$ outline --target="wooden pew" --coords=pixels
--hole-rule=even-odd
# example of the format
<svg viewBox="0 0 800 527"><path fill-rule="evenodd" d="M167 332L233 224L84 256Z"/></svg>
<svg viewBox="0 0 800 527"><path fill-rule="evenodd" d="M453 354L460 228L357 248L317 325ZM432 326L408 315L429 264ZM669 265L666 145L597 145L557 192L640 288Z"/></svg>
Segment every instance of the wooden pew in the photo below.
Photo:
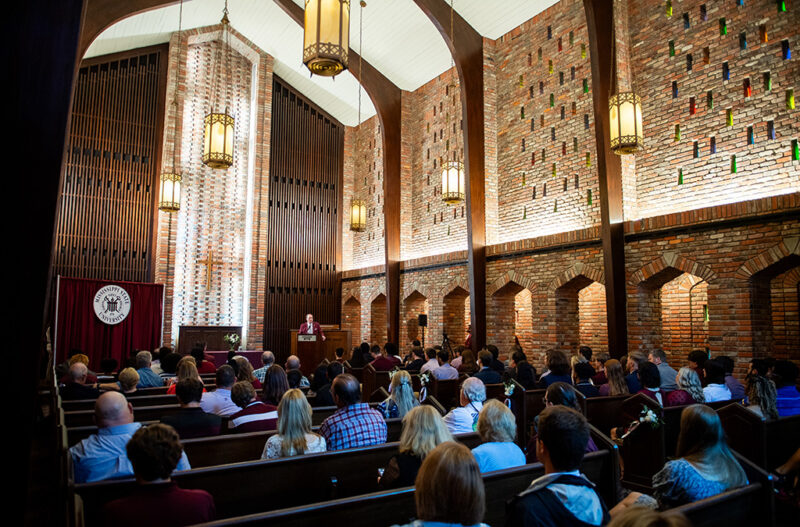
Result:
<svg viewBox="0 0 800 527"><path fill-rule="evenodd" d="M460 389L462 381L458 379L448 380L439 380L432 376L427 387L427 396L435 397L444 408L449 411L450 409L460 405Z"/></svg>
<svg viewBox="0 0 800 527"><path fill-rule="evenodd" d="M275 509L280 507L305 505L339 497L347 497L374 491L377 487L377 469L385 466L398 449L398 442L381 445L274 460L267 460L215 466L174 473L173 478L182 488L207 490L214 498L218 517L223 518ZM121 480L90 483L76 485L76 491L84 501L87 525L91 526L99 523L98 515L104 503L128 494L136 484L132 477ZM457 437L472 449L481 442L475 433Z"/></svg>
<svg viewBox="0 0 800 527"><path fill-rule="evenodd" d="M776 420L764 420L740 404L733 403L717 410L726 433L730 447L735 450L758 466L766 470L773 470L778 466L786 462L789 458L800 446L800 415L780 418Z"/></svg>
<svg viewBox="0 0 800 527"><path fill-rule="evenodd" d="M192 467L197 468L259 460L268 438L278 432L271 431L269 432L254 432L238 434L230 434L183 440L182 444ZM402 429L402 419L396 418L386 420L387 428L387 442L398 442ZM318 433L320 427L316 426L312 428L314 433Z"/></svg>
<svg viewBox="0 0 800 527"><path fill-rule="evenodd" d="M512 404L512 409L515 415L517 426L517 444L524 450L530 440L533 436L533 426L534 418L545 408L544 397L546 393L546 389L539 389L525 390L523 386L514 380L514 391L511 396ZM586 399L581 393L576 391L579 406L583 414L586 415ZM603 433L609 433L605 429Z"/></svg>
<svg viewBox="0 0 800 527"><path fill-rule="evenodd" d="M677 443L680 431L680 421L682 412L688 405L682 406L664 407L663 412L665 443L665 452L668 457L673 457L677 447ZM717 410L732 403L730 401L721 401L706 404L716 410Z"/></svg>
<svg viewBox="0 0 800 527"><path fill-rule="evenodd" d="M138 407L134 408L134 419L137 421L159 421L164 416L173 414L179 411L180 407L177 403L169 405L165 405ZM95 424L94 417L94 410L75 411L65 412L65 418L68 428L84 426L89 426Z"/></svg>
<svg viewBox="0 0 800 527"><path fill-rule="evenodd" d="M177 397L173 394L160 394L156 395L139 395L128 399L134 408L146 406L154 406L176 404L178 403ZM93 410L96 399L83 399L79 400L64 401L63 406L65 411L71 412L80 411Z"/></svg>
<svg viewBox="0 0 800 527"><path fill-rule="evenodd" d="M586 399L586 417L589 422L605 434L609 434L612 427L620 426L618 414L621 408L630 395L621 395L617 396L595 397Z"/></svg>
<svg viewBox="0 0 800 527"><path fill-rule="evenodd" d="M723 525L750 525L769 526L775 524L775 510L773 480L771 476L742 456L734 452L748 477L749 485L692 503L668 510L668 514L682 514L689 520L694 527L713 527Z"/></svg>
<svg viewBox="0 0 800 527"><path fill-rule="evenodd" d="M279 525L283 527L304 527L310 525L347 525L351 527L369 527L380 525L404 524L416 516L413 487L374 493L348 498L254 514L217 521L207 525L219 526L236 525ZM486 499L486 512L483 521L490 525L503 525L505 521L505 502L514 495L526 489L534 479L544 474L544 467L538 463L510 469L483 474ZM610 508L616 501L616 491L618 483L614 469L617 465L616 450L603 450L585 455L581 470L591 481L596 483L598 492Z"/></svg>

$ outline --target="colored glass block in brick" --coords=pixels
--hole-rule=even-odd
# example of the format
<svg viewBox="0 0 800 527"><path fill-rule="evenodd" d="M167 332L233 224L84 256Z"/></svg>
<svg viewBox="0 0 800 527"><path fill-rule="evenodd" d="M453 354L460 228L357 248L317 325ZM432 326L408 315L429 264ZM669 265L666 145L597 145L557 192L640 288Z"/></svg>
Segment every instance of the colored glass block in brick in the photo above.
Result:
<svg viewBox="0 0 800 527"><path fill-rule="evenodd" d="M565 72L561 71L559 73L559 84L562 85L564 84L565 78L564 73Z"/></svg>
<svg viewBox="0 0 800 527"><path fill-rule="evenodd" d="M552 26L547 26L547 39L552 39Z"/></svg>
<svg viewBox="0 0 800 527"><path fill-rule="evenodd" d="M681 139L681 129L679 124L676 124L674 128L674 141L678 143Z"/></svg>
<svg viewBox="0 0 800 527"><path fill-rule="evenodd" d="M577 189L579 188L579 175L576 173L574 176L574 188Z"/></svg>
<svg viewBox="0 0 800 527"><path fill-rule="evenodd" d="M553 74L554 72L553 60L549 60L548 63L548 70L549 74Z"/></svg>
<svg viewBox="0 0 800 527"><path fill-rule="evenodd" d="M760 42L763 43L767 43L768 41L768 33L767 28L765 24L761 24L759 27L759 34Z"/></svg>
<svg viewBox="0 0 800 527"><path fill-rule="evenodd" d="M683 26L684 30L688 30L691 27L689 15L688 13L683 13L682 17L683 21Z"/></svg>
<svg viewBox="0 0 800 527"><path fill-rule="evenodd" d="M725 17L719 19L719 34L722 36L727 35L727 22Z"/></svg>
<svg viewBox="0 0 800 527"><path fill-rule="evenodd" d="M588 78L584 78L583 81L583 93L588 95L589 91Z"/></svg>
<svg viewBox="0 0 800 527"><path fill-rule="evenodd" d="M710 154L715 154L716 152L716 141L715 137L712 136L709 141L709 150Z"/></svg>
<svg viewBox="0 0 800 527"><path fill-rule="evenodd" d="M584 59L586 58L586 45L582 43L581 46L581 58Z"/></svg>
<svg viewBox="0 0 800 527"><path fill-rule="evenodd" d="M553 108L555 103L555 100L554 93L551 93L549 99L549 104L550 108Z"/></svg>
<svg viewBox="0 0 800 527"><path fill-rule="evenodd" d="M689 102L689 114L693 116L696 112L696 102L695 97L690 97Z"/></svg>
<svg viewBox="0 0 800 527"><path fill-rule="evenodd" d="M787 89L785 95L785 103L786 109L792 110L795 109L795 100L794 93L793 89Z"/></svg>
<svg viewBox="0 0 800 527"><path fill-rule="evenodd" d="M536 159L535 152L532 152L531 155L531 164L532 166L535 165Z"/></svg>
<svg viewBox="0 0 800 527"><path fill-rule="evenodd" d="M700 5L700 17L702 21L707 21L707 8L705 4Z"/></svg>
<svg viewBox="0 0 800 527"><path fill-rule="evenodd" d="M739 36L739 47L742 51L747 49L747 39L746 32L742 32Z"/></svg>
<svg viewBox="0 0 800 527"><path fill-rule="evenodd" d="M743 97L748 98L752 96L752 88L751 83L749 78L747 78L743 80Z"/></svg>
<svg viewBox="0 0 800 527"><path fill-rule="evenodd" d="M710 64L710 48L706 46L703 50L703 61L706 65Z"/></svg>
<svg viewBox="0 0 800 527"><path fill-rule="evenodd" d="M678 171L678 185L680 185L684 184L684 177L682 168L679 168Z"/></svg>
<svg viewBox="0 0 800 527"><path fill-rule="evenodd" d="M574 31L570 31L569 34L569 44L572 45L574 44Z"/></svg>
<svg viewBox="0 0 800 527"><path fill-rule="evenodd" d="M672 84L672 98L677 98L678 96L678 86L677 81L673 81Z"/></svg>
<svg viewBox="0 0 800 527"><path fill-rule="evenodd" d="M578 141L577 137L573 137L573 152L577 152L578 150Z"/></svg>
<svg viewBox="0 0 800 527"><path fill-rule="evenodd" d="M792 160L795 161L799 161L800 159L800 145L798 142L798 140L794 139L791 144L792 156Z"/></svg>
<svg viewBox="0 0 800 527"><path fill-rule="evenodd" d="M771 91L772 89L772 84L771 73L769 72L764 72L762 78L763 76L763 86L765 91Z"/></svg>
<svg viewBox="0 0 800 527"><path fill-rule="evenodd" d="M713 91L709 90L706 95L707 109L713 109Z"/></svg>
<svg viewBox="0 0 800 527"><path fill-rule="evenodd" d="M788 39L785 39L781 41L781 55L783 60L787 60L791 59L791 51Z"/></svg>
<svg viewBox="0 0 800 527"><path fill-rule="evenodd" d="M556 131L555 127L551 127L551 141L553 141L554 142L556 138Z"/></svg>
<svg viewBox="0 0 800 527"><path fill-rule="evenodd" d="M730 79L730 72L729 65L727 61L724 61L722 65L722 74L723 80L727 81L728 80Z"/></svg>
<svg viewBox="0 0 800 527"><path fill-rule="evenodd" d="M524 85L524 79L523 75L519 75L518 80L518 85L519 87L523 87Z"/></svg>
<svg viewBox="0 0 800 527"><path fill-rule="evenodd" d="M732 109L727 109L726 112L726 125L729 126L733 126L733 113Z"/></svg>
<svg viewBox="0 0 800 527"><path fill-rule="evenodd" d="M692 54L687 54L686 57L686 68L687 72L691 72L693 67L693 59Z"/></svg>
<svg viewBox="0 0 800 527"><path fill-rule="evenodd" d="M748 126L747 129L747 144L749 145L753 145L754 143L754 131L753 126Z"/></svg>
<svg viewBox="0 0 800 527"><path fill-rule="evenodd" d="M563 180L563 191L566 192L568 188L568 178L565 177Z"/></svg>
<svg viewBox="0 0 800 527"><path fill-rule="evenodd" d="M668 44L669 48L669 55L670 57L674 57L675 55L675 47L674 40L670 40Z"/></svg>
<svg viewBox="0 0 800 527"><path fill-rule="evenodd" d="M700 157L699 150L699 145L698 141L694 141L693 144L693 158L698 158Z"/></svg>
<svg viewBox="0 0 800 527"><path fill-rule="evenodd" d="M584 126L587 131L590 127L589 115L588 114L584 114Z"/></svg>
<svg viewBox="0 0 800 527"><path fill-rule="evenodd" d="M587 189L587 205L591 206L592 204L592 193L591 189Z"/></svg>
<svg viewBox="0 0 800 527"><path fill-rule="evenodd" d="M787 11L787 9L786 0L777 0L776 4L777 6L777 10L779 13L783 13Z"/></svg>
<svg viewBox="0 0 800 527"><path fill-rule="evenodd" d="M552 163L552 177L556 177L557 175L557 165L556 163Z"/></svg>
<svg viewBox="0 0 800 527"><path fill-rule="evenodd" d="M560 53L563 49L563 44L562 37L559 37L558 40L558 50Z"/></svg>
<svg viewBox="0 0 800 527"><path fill-rule="evenodd" d="M672 0L666 0L665 5L665 12L667 17L672 17L673 13L673 11Z"/></svg>
<svg viewBox="0 0 800 527"><path fill-rule="evenodd" d="M520 117L521 119L525 119L525 109L523 105L520 109Z"/></svg>
<svg viewBox="0 0 800 527"><path fill-rule="evenodd" d="M730 172L735 174L738 170L737 161L736 155L732 155L731 158L730 168Z"/></svg>
<svg viewBox="0 0 800 527"><path fill-rule="evenodd" d="M767 138L770 140L775 140L776 138L776 134L775 130L774 121L770 120L771 121L767 121Z"/></svg>
<svg viewBox="0 0 800 527"><path fill-rule="evenodd" d="M585 155L585 161L586 167L591 167L591 157L590 153L587 152Z"/></svg>

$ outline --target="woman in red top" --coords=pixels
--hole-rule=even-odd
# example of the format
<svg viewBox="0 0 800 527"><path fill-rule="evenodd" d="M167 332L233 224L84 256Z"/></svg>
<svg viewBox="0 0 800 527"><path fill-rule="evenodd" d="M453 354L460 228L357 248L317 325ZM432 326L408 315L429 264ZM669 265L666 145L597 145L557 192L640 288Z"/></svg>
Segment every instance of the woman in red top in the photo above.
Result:
<svg viewBox="0 0 800 527"><path fill-rule="evenodd" d="M190 355L195 358L196 365L199 373L216 373L217 368L216 368L215 364L209 361L205 360L205 355L206 343L198 343L193 348Z"/></svg>
<svg viewBox="0 0 800 527"><path fill-rule="evenodd" d="M681 367L675 379L679 389L670 392L667 394L664 406L680 406L698 403L704 403L705 399L700 380L695 370L689 367Z"/></svg>
<svg viewBox="0 0 800 527"><path fill-rule="evenodd" d="M237 381L246 381L251 383L256 390L262 389L262 383L254 376L253 372L254 370L252 365L246 357L239 355L233 357L233 360L236 361L237 367Z"/></svg>
<svg viewBox="0 0 800 527"><path fill-rule="evenodd" d="M179 361L176 378L174 379L174 383L167 388L167 394L176 394L176 386L178 382L191 378L198 379L202 384L202 379L201 379L195 364L195 359L190 356L185 356ZM206 391L204 387L203 392Z"/></svg>

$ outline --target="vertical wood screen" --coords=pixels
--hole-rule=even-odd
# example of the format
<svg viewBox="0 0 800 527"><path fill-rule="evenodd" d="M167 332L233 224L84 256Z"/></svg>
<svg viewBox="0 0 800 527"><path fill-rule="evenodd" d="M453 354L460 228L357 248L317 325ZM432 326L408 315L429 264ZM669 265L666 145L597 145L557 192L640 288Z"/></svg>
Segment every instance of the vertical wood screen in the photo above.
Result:
<svg viewBox="0 0 800 527"><path fill-rule="evenodd" d="M164 45L83 61L76 80L66 156L67 160L57 224L52 273L72 277L148 282L152 280L152 255L154 251L154 227L159 173L167 49Z"/></svg>
<svg viewBox="0 0 800 527"><path fill-rule="evenodd" d="M301 96L283 81L275 77L273 85L267 257L264 326L264 349L271 349L280 357L288 356L290 347L289 330L299 328L307 313L313 313L316 321L325 324L339 324L341 290L337 263L340 259L340 236L341 183L343 176L344 127Z"/></svg>

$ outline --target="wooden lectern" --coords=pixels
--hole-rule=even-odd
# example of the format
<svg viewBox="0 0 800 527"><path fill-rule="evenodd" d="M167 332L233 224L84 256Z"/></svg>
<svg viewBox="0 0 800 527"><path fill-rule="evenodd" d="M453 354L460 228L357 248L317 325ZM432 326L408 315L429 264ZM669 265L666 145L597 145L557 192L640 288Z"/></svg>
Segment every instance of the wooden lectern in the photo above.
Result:
<svg viewBox="0 0 800 527"><path fill-rule="evenodd" d="M322 339L316 335L310 334L297 334L296 339L296 355L300 358L301 366L301 371L307 376L314 372L315 367L325 358L326 354Z"/></svg>

